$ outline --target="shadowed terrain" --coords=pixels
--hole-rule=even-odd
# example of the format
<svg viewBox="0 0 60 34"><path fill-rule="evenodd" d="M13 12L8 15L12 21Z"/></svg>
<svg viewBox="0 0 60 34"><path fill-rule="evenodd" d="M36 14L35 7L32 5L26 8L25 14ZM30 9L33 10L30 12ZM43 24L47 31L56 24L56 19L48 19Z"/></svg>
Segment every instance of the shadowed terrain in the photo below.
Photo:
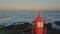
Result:
<svg viewBox="0 0 60 34"><path fill-rule="evenodd" d="M0 28L0 32L3 32L1 31L6 32L3 34L32 34L33 33L32 28L33 25L28 22L24 22L23 24L13 24L9 26L6 27L1 25ZM46 26L46 34L60 34L60 30L55 30L54 28L50 28L52 27L52 24L50 23L43 25Z"/></svg>

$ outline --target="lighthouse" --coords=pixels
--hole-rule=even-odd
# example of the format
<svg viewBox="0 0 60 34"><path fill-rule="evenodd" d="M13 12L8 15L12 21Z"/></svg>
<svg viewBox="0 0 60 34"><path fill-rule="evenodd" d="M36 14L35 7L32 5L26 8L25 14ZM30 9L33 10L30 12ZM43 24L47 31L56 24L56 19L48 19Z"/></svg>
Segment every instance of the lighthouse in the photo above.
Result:
<svg viewBox="0 0 60 34"><path fill-rule="evenodd" d="M38 14L34 20L34 24L33 29L34 34L46 34L46 32L44 28L44 21L42 17L40 15L40 11L38 11Z"/></svg>

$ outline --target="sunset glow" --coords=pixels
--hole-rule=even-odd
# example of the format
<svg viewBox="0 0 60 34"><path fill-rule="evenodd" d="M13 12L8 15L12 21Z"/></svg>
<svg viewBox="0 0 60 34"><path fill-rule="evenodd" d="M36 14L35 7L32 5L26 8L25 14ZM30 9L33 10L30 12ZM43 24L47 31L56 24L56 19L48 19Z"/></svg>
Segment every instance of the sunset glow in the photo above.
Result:
<svg viewBox="0 0 60 34"><path fill-rule="evenodd" d="M45 10L60 10L60 1L59 3L60 0L0 0L0 10L38 10L36 9Z"/></svg>

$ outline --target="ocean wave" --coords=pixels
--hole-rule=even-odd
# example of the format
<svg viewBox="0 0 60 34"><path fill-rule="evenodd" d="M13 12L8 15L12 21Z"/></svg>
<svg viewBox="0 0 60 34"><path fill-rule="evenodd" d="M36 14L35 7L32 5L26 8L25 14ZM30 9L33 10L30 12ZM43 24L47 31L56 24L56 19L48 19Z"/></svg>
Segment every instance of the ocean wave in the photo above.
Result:
<svg viewBox="0 0 60 34"><path fill-rule="evenodd" d="M8 18L1 18L0 20L5 21L9 21L13 19L10 17Z"/></svg>

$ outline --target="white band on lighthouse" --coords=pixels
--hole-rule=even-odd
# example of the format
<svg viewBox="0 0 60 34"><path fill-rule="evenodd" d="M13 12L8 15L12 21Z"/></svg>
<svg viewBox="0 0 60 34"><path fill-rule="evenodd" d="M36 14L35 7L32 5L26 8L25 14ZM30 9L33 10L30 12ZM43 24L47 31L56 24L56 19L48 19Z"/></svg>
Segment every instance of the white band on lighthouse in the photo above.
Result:
<svg viewBox="0 0 60 34"><path fill-rule="evenodd" d="M43 23L41 22L37 22L37 27L43 27Z"/></svg>

